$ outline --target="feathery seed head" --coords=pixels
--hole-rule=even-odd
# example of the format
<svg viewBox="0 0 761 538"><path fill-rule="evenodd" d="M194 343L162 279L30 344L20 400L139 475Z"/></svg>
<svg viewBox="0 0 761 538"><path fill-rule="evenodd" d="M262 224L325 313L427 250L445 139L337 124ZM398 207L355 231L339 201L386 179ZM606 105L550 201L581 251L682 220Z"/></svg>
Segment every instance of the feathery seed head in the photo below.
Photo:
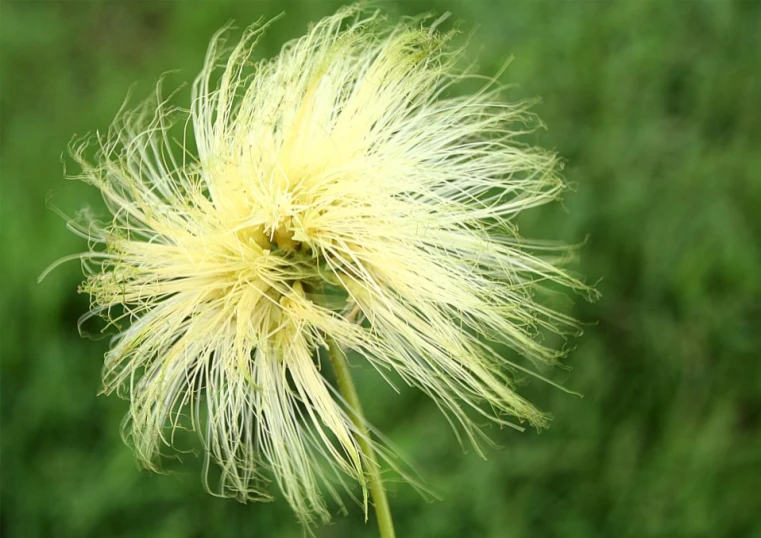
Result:
<svg viewBox="0 0 761 538"><path fill-rule="evenodd" d="M546 416L514 392L510 373L524 368L501 357L494 345L506 344L532 360L552 361L558 354L537 341L538 332L574 328L573 321L537 303L532 294L545 282L587 289L556 266L563 250L518 238L512 220L518 212L553 200L562 188L556 155L520 144L515 139L532 120L527 103L505 103L494 79L473 95L449 96L450 87L471 75L456 69L459 52L448 48L449 37L417 18L387 26L377 14L348 7L312 26L305 36L284 46L277 58L252 64L249 58L265 27L253 26L232 50L224 50L224 30L213 37L204 67L194 83L191 110L173 109L160 98L120 117L107 137L99 137L100 151L94 164L84 158L86 143L75 149L85 180L100 188L113 219L73 226L94 245L84 257L87 279L81 289L92 296L92 311L123 327L105 358L104 391L122 390L132 403L124 428L142 462L154 468L162 445L172 445L172 431L183 424L200 432L207 458L220 465L221 481L214 491L247 499L268 499L267 476L273 476L286 498L304 521L330 517L321 490L336 496L331 475L358 480L364 491L367 462L356 442L362 435L343 399L322 374L318 351L333 343L358 354L384 376L389 370L430 396L474 444L482 437L473 415L511 426L510 418L542 427ZM185 121L196 145L176 156L168 132L176 121Z"/></svg>

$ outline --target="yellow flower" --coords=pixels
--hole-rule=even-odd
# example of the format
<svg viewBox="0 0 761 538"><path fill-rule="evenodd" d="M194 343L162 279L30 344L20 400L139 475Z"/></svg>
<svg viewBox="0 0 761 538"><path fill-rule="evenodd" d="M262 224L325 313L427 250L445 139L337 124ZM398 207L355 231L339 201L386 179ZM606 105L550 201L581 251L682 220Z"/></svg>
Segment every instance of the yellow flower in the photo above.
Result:
<svg viewBox="0 0 761 538"><path fill-rule="evenodd" d="M285 498L304 521L330 517L321 490L336 496L334 474L365 484L368 461L356 442L364 433L351 421L352 412L323 374L319 351L332 344L350 350L384 376L391 371L435 400L459 431L476 443L482 435L472 416L511 426L510 417L541 427L547 418L512 389L511 373L525 368L507 361L495 346L508 345L530 359L553 360L559 354L536 341L538 333L575 327L572 320L535 302L533 293L547 281L584 289L554 263L564 251L518 238L512 220L521 211L554 200L563 187L555 155L515 141L533 119L526 103L504 103L501 88L490 78L475 95L451 96L453 84L476 77L456 68L460 52L448 47L449 36L415 18L388 26L377 14L347 7L311 27L306 36L287 44L273 60L251 63L251 52L265 27L253 26L232 50L223 51L224 31L213 37L204 67L194 83L191 110L174 109L159 99L120 116L108 136L99 137L100 149L94 163L84 158L87 142L74 149L86 180L101 190L113 218L107 225L93 220L76 228L94 245L86 260L87 279L81 289L92 296L92 310L122 328L105 358L104 391L122 390L132 402L124 429L142 462L154 468L162 445L172 445L174 428L189 427L200 432L207 458L222 469L217 493L247 499L268 499L267 476L274 476ZM179 156L168 133L176 122L185 122L186 141Z"/></svg>

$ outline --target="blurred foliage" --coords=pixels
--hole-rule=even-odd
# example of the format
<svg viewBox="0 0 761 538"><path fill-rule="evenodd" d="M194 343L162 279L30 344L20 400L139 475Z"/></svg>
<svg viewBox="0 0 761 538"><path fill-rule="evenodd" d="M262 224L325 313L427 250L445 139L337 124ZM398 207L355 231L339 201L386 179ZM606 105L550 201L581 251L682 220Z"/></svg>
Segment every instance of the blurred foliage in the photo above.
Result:
<svg viewBox="0 0 761 538"><path fill-rule="evenodd" d="M371 420L404 451L443 500L428 504L406 484L391 484L391 499L400 537L761 536L761 363L761 79L758 74L761 45L761 2L461 2L381 2L391 14L452 11L464 29L478 27L468 46L484 73L493 73L509 54L516 57L503 79L514 84L513 98L543 96L537 111L550 129L537 134L540 144L556 148L567 160L566 176L574 187L562 204L533 211L520 220L526 236L584 241L578 270L598 283L604 298L592 304L577 299L573 314L590 323L568 360L575 372L562 381L586 395L581 399L532 381L524 391L557 417L550 430L541 434L491 431L501 448L490 451L489 462L463 452L435 406L410 389L398 395L367 372L358 380ZM63 182L61 157L72 134L107 128L134 80L144 94L163 72L178 68L167 83L194 78L212 33L232 18L239 26L286 11L260 46L261 56L273 56L284 41L302 34L308 22L335 10L337 2L4 2L1 15L0 148L2 183L2 424L2 509L0 533L4 537L165 537L302 536L302 531L284 502L246 505L209 496L201 489L199 460L189 456L163 476L139 470L118 432L127 402L97 396L101 360L108 342L80 339L75 320L88 307L87 298L74 293L81 274L76 263L65 264L39 286L35 279L51 261L86 247L46 205L46 197L69 214L88 204L102 208L96 192L78 182ZM360 508L350 505L349 515L316 532L321 537L375 536L375 525L363 523Z"/></svg>

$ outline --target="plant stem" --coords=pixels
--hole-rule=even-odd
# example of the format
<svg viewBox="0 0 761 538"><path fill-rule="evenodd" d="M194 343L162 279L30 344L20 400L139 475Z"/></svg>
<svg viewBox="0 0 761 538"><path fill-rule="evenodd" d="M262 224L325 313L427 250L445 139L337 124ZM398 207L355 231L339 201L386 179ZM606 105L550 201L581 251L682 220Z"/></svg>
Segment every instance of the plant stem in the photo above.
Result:
<svg viewBox="0 0 761 538"><path fill-rule="evenodd" d="M359 397L352 379L345 353L335 341L329 340L328 354L337 379L339 391L350 407L351 418L361 435L357 436L356 440L367 461L366 470L372 501L375 510L381 538L395 538L395 533L388 500L381 476L377 457L370 441L370 432L367 427Z"/></svg>

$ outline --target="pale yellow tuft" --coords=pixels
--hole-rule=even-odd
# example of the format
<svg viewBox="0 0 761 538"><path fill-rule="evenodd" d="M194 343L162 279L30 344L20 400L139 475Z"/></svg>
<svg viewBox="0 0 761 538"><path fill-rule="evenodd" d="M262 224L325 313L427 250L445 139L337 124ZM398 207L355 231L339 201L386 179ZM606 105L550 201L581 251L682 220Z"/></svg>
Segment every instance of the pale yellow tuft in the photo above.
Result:
<svg viewBox="0 0 761 538"><path fill-rule="evenodd" d="M457 68L459 52L448 47L449 37L419 18L388 25L376 14L348 7L312 26L304 37L286 44L275 59L253 63L250 56L264 26L253 26L232 50L224 51L222 31L212 39L204 67L193 86L191 110L172 109L161 98L119 118L108 136L99 137L100 150L94 163L84 158L86 143L74 149L86 180L100 189L114 218L106 225L94 220L74 227L94 245L85 256L88 276L81 289L92 296L92 311L123 327L105 358L104 392L122 389L132 403L124 428L141 461L154 468L162 445L172 445L175 427L188 426L200 433L207 457L222 469L216 493L248 499L268 499L267 477L273 476L283 494L303 521L330 518L323 491L337 498L335 475L360 482L367 505L366 476L369 461L357 445L365 430L354 425L351 410L323 374L319 351L333 344L352 351L386 377L390 372L432 397L459 431L476 444L482 436L477 422L546 424L544 415L514 391L511 373L525 368L507 361L495 346L508 345L531 360L551 361L559 354L538 341L540 333L574 328L574 321L535 302L534 292L547 282L584 290L584 285L556 267L565 250L519 239L512 220L521 211L554 200L563 187L555 155L515 141L533 121L526 102L507 104L497 83L489 78L475 95L451 96L453 84L478 78ZM178 121L186 121L187 141L179 157L167 132Z"/></svg>

